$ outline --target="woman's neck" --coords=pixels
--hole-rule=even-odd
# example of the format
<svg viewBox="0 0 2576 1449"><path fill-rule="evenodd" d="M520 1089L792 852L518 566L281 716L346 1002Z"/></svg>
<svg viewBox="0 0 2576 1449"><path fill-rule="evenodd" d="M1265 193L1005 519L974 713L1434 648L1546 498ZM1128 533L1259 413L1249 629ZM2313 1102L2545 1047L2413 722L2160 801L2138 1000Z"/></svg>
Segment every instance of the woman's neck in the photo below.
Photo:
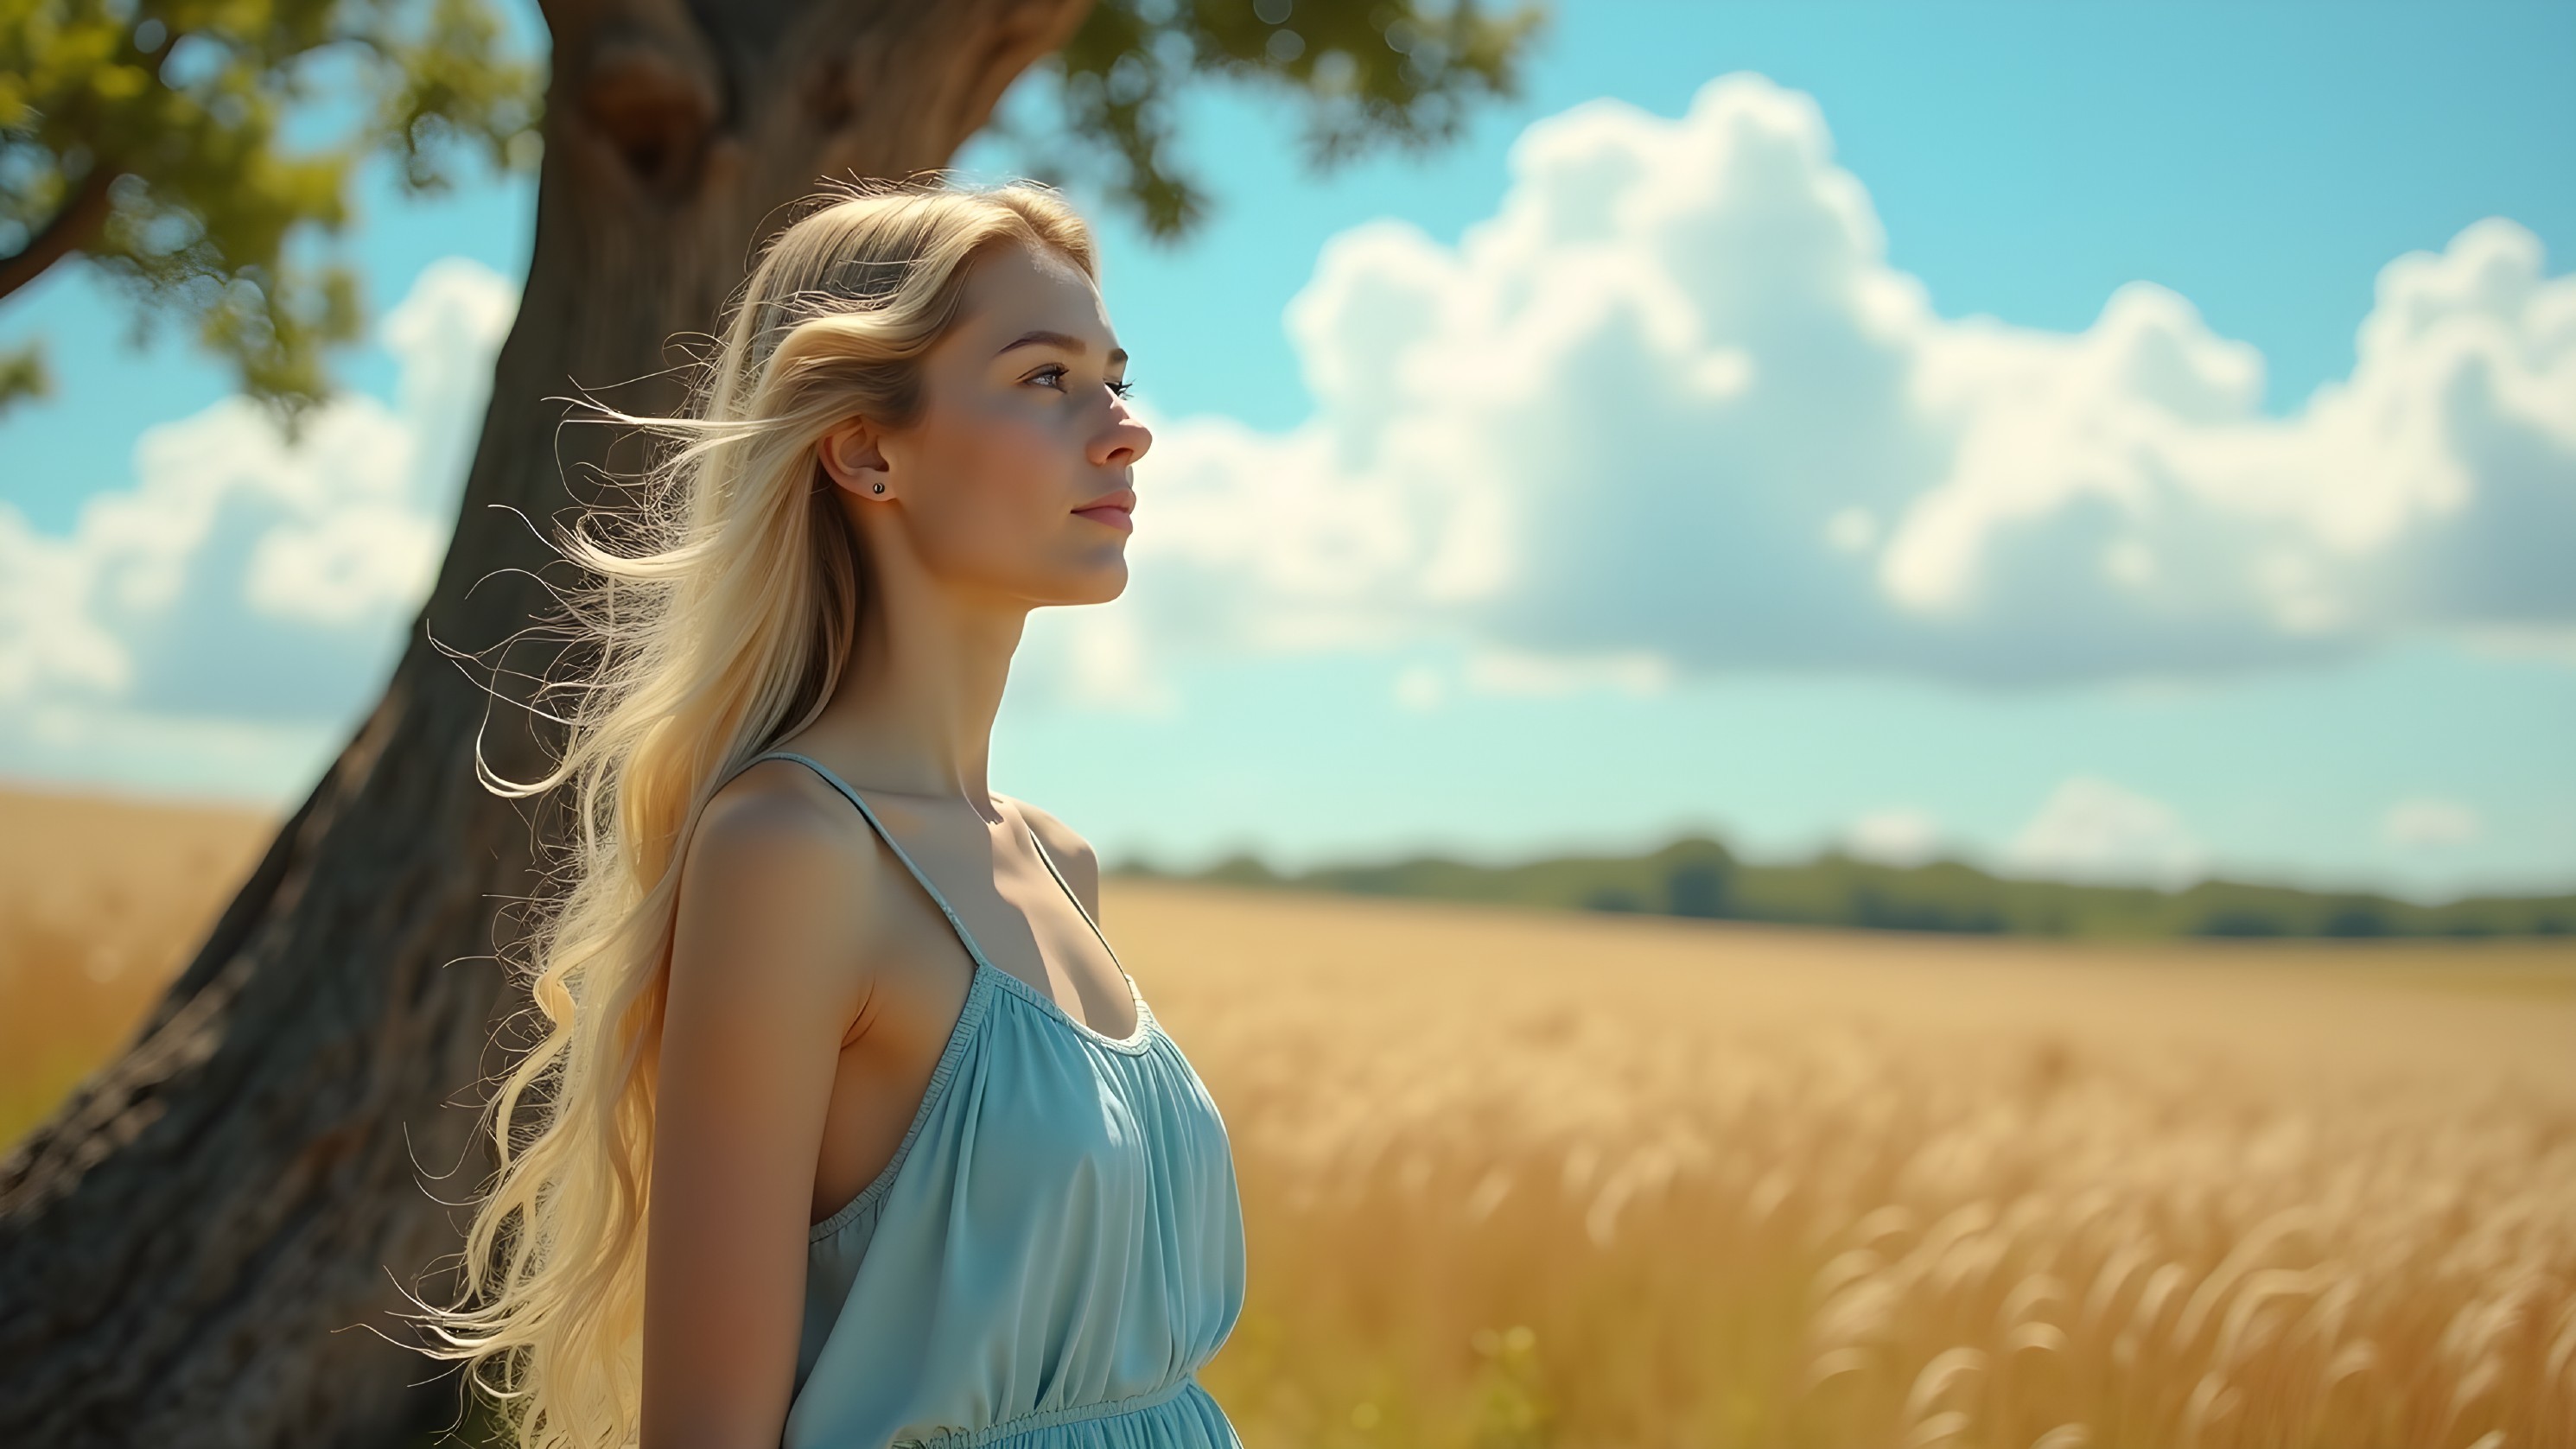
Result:
<svg viewBox="0 0 2576 1449"><path fill-rule="evenodd" d="M860 764L863 775L852 783L886 792L965 800L989 821L998 823L987 780L990 736L1029 609L1026 603L969 595L922 580L909 587L874 592L861 611L862 623L832 699L809 730Z"/></svg>

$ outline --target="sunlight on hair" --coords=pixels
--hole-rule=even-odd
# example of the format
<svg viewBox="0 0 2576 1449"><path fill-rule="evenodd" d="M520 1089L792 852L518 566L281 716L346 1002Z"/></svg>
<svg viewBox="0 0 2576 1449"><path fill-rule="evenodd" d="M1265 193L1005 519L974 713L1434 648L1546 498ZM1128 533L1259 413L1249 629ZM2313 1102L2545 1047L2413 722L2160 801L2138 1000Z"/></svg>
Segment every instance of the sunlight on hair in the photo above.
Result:
<svg viewBox="0 0 2576 1449"><path fill-rule="evenodd" d="M858 626L865 560L813 455L818 438L853 414L902 428L922 407L921 360L958 318L969 263L991 245L1016 243L1056 253L1096 279L1097 257L1089 226L1051 189L1025 182L972 191L928 172L907 182L832 182L763 248L678 416L637 416L582 398L601 422L634 427L671 444L631 486L631 504L587 512L558 548L596 582L565 594L570 677L545 682L537 706L560 697L566 742L552 770L531 782L502 779L477 750L477 777L494 792L518 798L569 787L571 826L522 964L545 1034L502 1078L488 1108L498 1168L466 1238L458 1302L420 1314L439 1342L425 1352L464 1361L476 1387L496 1399L525 1449L627 1445L638 1433L645 1234L658 1044L681 862L708 798L739 767L810 721L831 697Z"/></svg>

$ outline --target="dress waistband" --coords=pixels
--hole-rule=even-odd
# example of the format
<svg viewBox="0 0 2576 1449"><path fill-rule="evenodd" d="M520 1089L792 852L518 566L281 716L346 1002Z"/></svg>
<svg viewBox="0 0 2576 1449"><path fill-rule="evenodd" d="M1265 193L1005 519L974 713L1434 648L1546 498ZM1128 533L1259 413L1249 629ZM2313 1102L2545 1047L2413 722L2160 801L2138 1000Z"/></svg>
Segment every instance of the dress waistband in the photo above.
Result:
<svg viewBox="0 0 2576 1449"><path fill-rule="evenodd" d="M1197 1384L1193 1372L1157 1389L1119 1399L1035 1411L980 1428L948 1430L925 1438L908 1438L895 1441L889 1449L985 1449L1007 1439L1056 1425L1144 1411L1168 1402Z"/></svg>

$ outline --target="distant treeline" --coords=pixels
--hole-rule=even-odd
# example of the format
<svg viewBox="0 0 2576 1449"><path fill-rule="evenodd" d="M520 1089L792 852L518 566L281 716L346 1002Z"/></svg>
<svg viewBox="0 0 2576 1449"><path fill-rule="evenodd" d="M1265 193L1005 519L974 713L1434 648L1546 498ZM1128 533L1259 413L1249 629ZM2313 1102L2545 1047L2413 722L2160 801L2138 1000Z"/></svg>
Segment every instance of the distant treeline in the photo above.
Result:
<svg viewBox="0 0 2576 1449"><path fill-rule="evenodd" d="M2176 891L2005 878L1955 861L1900 868L1829 853L1801 865L1760 865L1739 860L1718 840L1689 836L1643 857L1563 857L1498 868L1427 857L1379 865L1324 867L1288 876L1245 854L1193 874L1161 871L1141 860L1121 867L1119 874L1352 893L1763 922L1925 931L2107 937L2459 937L2576 935L2576 894L2541 897L2474 897L2431 906L2374 894L2336 893L2210 880Z"/></svg>

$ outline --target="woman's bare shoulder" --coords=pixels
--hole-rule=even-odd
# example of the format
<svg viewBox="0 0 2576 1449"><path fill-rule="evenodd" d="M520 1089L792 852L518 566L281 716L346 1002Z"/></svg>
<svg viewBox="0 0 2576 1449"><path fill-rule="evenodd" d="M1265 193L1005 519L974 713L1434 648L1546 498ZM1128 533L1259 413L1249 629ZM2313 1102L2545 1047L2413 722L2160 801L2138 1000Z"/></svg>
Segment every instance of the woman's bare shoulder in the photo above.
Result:
<svg viewBox="0 0 2576 1449"><path fill-rule="evenodd" d="M807 769L788 760L755 763L721 786L710 799L689 842L681 877L675 934L675 972L689 958L717 961L726 975L780 985L779 973L810 974L822 979L804 984L836 997L865 990L871 932L883 916L874 906L886 883L884 865L869 828L849 802Z"/></svg>
<svg viewBox="0 0 2576 1449"><path fill-rule="evenodd" d="M997 795L998 799L1006 801L1026 819L1087 909L1097 915L1100 869L1097 853L1088 841L1047 810L1015 797Z"/></svg>

